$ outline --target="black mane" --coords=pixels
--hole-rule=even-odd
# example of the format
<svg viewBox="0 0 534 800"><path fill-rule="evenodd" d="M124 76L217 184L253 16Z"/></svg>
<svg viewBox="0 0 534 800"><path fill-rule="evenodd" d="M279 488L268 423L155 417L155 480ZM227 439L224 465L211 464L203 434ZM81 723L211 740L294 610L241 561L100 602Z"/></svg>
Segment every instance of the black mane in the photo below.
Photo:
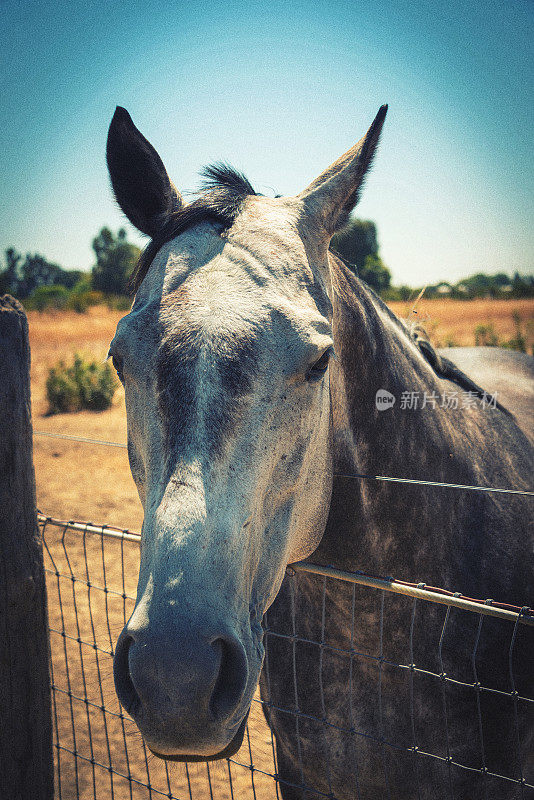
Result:
<svg viewBox="0 0 534 800"><path fill-rule="evenodd" d="M201 171L202 182L201 187L202 192L224 191L233 193L238 196L243 197L257 194L245 175L227 163L223 162L216 162L205 167Z"/></svg>
<svg viewBox="0 0 534 800"><path fill-rule="evenodd" d="M149 243L141 255L129 282L129 289L133 294L137 291L158 251L163 245L193 226L205 221L220 223L222 230L230 228L239 214L246 197L257 194L248 180L243 174L228 164L218 162L214 164L204 167L201 173L202 181L198 198L191 203L173 211L167 221Z"/></svg>

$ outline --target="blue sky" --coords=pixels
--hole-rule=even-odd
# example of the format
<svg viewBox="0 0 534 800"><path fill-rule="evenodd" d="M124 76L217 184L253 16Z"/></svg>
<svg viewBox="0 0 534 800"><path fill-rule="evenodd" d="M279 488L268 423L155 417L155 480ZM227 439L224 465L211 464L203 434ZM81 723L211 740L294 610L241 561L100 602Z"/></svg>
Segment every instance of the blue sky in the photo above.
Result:
<svg viewBox="0 0 534 800"><path fill-rule="evenodd" d="M356 213L377 222L382 255L397 283L420 284L444 279L453 281L478 270L534 271L532 132L534 128L534 4L529 0L422 2L371 1L205 2L19 2L1 0L1 168L0 249L12 245L22 252L37 251L68 268L89 268L93 262L91 240L105 223L115 229L125 223L111 196L104 155L107 128L117 103L124 106L161 155L174 182L183 192L194 191L200 166L221 158L241 168L262 193L295 194L362 136L382 102L390 106L380 149ZM126 224L133 241L144 241Z"/></svg>

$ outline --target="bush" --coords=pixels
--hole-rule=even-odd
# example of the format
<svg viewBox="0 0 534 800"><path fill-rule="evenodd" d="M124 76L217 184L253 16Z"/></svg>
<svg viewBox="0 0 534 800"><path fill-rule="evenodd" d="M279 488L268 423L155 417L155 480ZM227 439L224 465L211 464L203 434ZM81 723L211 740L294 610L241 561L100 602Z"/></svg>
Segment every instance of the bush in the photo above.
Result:
<svg viewBox="0 0 534 800"><path fill-rule="evenodd" d="M527 352L527 339L525 334L522 329L520 316L518 311L514 311L513 315L515 330L515 335L507 341L503 342L502 346L506 348L516 350L525 353Z"/></svg>
<svg viewBox="0 0 534 800"><path fill-rule="evenodd" d="M92 290L90 275L84 274L70 290L66 306L67 309L82 313L86 311L89 306L97 305L103 302L104 297L101 293Z"/></svg>
<svg viewBox="0 0 534 800"><path fill-rule="evenodd" d="M60 361L56 366L50 369L46 384L46 388L50 414L77 411L84 409L99 411L107 409L111 406L117 383L112 367L108 363L102 364L95 361L84 360L82 356L76 353L72 366L67 366L64 361Z"/></svg>
<svg viewBox="0 0 534 800"><path fill-rule="evenodd" d="M100 304L105 301L105 296L100 292L91 290L90 280L84 276L71 290L62 285L42 286L35 289L29 297L24 300L24 305L27 310L35 310L39 311L50 310L73 310L80 313L85 312L88 307Z"/></svg>
<svg viewBox="0 0 534 800"><path fill-rule="evenodd" d="M519 312L514 311L513 315L515 331L515 335L508 340L504 340L500 339L491 322L485 325L481 324L475 327L475 346L492 346L505 348L527 353L527 337L522 328Z"/></svg>
<svg viewBox="0 0 534 800"><path fill-rule="evenodd" d="M105 299L107 306L110 310L127 311L131 310L132 302L132 298L126 295L107 295Z"/></svg>
<svg viewBox="0 0 534 800"><path fill-rule="evenodd" d="M84 313L90 305L89 298L89 292L76 292L72 291L68 299L66 307L67 309L75 311L78 313Z"/></svg>
<svg viewBox="0 0 534 800"><path fill-rule="evenodd" d="M66 307L67 309L75 311L79 313L84 313L88 307L98 305L104 302L104 297L102 293L96 291L88 290L80 291L75 288L70 292Z"/></svg>
<svg viewBox="0 0 534 800"><path fill-rule="evenodd" d="M400 301L407 302L411 299L416 297L419 291L405 285L403 285L396 287L390 285L387 289L385 289L380 293L382 298L386 301Z"/></svg>
<svg viewBox="0 0 534 800"><path fill-rule="evenodd" d="M474 336L475 334L475 346L482 346L499 347L499 337L495 330L492 322L485 324L480 324L475 327Z"/></svg>
<svg viewBox="0 0 534 800"><path fill-rule="evenodd" d="M60 285L54 285L52 286L43 286L36 288L24 302L26 309L33 310L42 311L46 309L52 309L61 310L66 308L69 297L69 293L68 289Z"/></svg>

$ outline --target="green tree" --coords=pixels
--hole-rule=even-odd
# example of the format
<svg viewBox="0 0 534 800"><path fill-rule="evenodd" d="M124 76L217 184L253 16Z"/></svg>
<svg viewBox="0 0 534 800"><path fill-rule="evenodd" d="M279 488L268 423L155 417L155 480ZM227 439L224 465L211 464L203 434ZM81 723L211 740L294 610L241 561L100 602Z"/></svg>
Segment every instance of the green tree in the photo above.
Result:
<svg viewBox="0 0 534 800"><path fill-rule="evenodd" d="M72 288L77 282L82 274L80 270L65 270L58 265L47 261L44 257L38 254L27 254L25 258L13 248L8 248L5 252L6 269L0 273L0 292L8 292L22 299L26 298L38 289L51 286L62 286L68 289Z"/></svg>
<svg viewBox="0 0 534 800"><path fill-rule="evenodd" d="M333 237L331 246L333 251L339 253L344 260L351 266L355 267L358 275L370 285L376 292L381 292L389 287L391 280L391 274L380 258L376 225L373 221L351 218L344 229Z"/></svg>
<svg viewBox="0 0 534 800"><path fill-rule="evenodd" d="M92 270L92 283L93 289L109 294L125 294L127 285L127 281L139 257L141 250L135 245L126 241L126 230L120 229L116 236L109 228L104 227L93 241L92 246L96 256L96 263Z"/></svg>
<svg viewBox="0 0 534 800"><path fill-rule="evenodd" d="M359 276L378 293L382 293L390 286L391 280L391 274L389 270L384 264L379 255L368 255L363 265L358 271Z"/></svg>
<svg viewBox="0 0 534 800"><path fill-rule="evenodd" d="M17 295L22 298L26 298L37 289L42 287L63 285L62 278L65 271L59 265L49 262L42 256L38 254L27 254L25 259L19 269L20 274L17 285Z"/></svg>
<svg viewBox="0 0 534 800"><path fill-rule="evenodd" d="M0 294L9 293L13 294L17 276L17 267L22 257L23 256L12 247L5 250L5 258L6 268L0 274Z"/></svg>
<svg viewBox="0 0 534 800"><path fill-rule="evenodd" d="M515 271L511 282L513 294L514 296L519 298L524 297L530 297L534 296L534 276L530 275L525 276L521 276L519 272Z"/></svg>
<svg viewBox="0 0 534 800"><path fill-rule="evenodd" d="M452 297L462 297L468 299L478 297L534 297L534 276L530 275L522 276L516 271L511 279L504 271L493 275L482 273L477 273L467 277L458 282L453 288Z"/></svg>

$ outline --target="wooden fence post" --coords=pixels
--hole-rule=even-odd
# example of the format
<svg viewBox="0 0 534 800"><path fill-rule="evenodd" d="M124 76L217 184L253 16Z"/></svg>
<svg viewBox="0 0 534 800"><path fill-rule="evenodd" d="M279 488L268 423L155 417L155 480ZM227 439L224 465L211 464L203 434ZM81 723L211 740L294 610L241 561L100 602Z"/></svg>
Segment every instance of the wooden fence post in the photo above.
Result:
<svg viewBox="0 0 534 800"><path fill-rule="evenodd" d="M34 478L30 394L30 355L27 320L22 306L9 295L0 297L0 799L5 800L52 800L54 791L53 773L48 621L42 547L36 520L35 482Z"/></svg>

